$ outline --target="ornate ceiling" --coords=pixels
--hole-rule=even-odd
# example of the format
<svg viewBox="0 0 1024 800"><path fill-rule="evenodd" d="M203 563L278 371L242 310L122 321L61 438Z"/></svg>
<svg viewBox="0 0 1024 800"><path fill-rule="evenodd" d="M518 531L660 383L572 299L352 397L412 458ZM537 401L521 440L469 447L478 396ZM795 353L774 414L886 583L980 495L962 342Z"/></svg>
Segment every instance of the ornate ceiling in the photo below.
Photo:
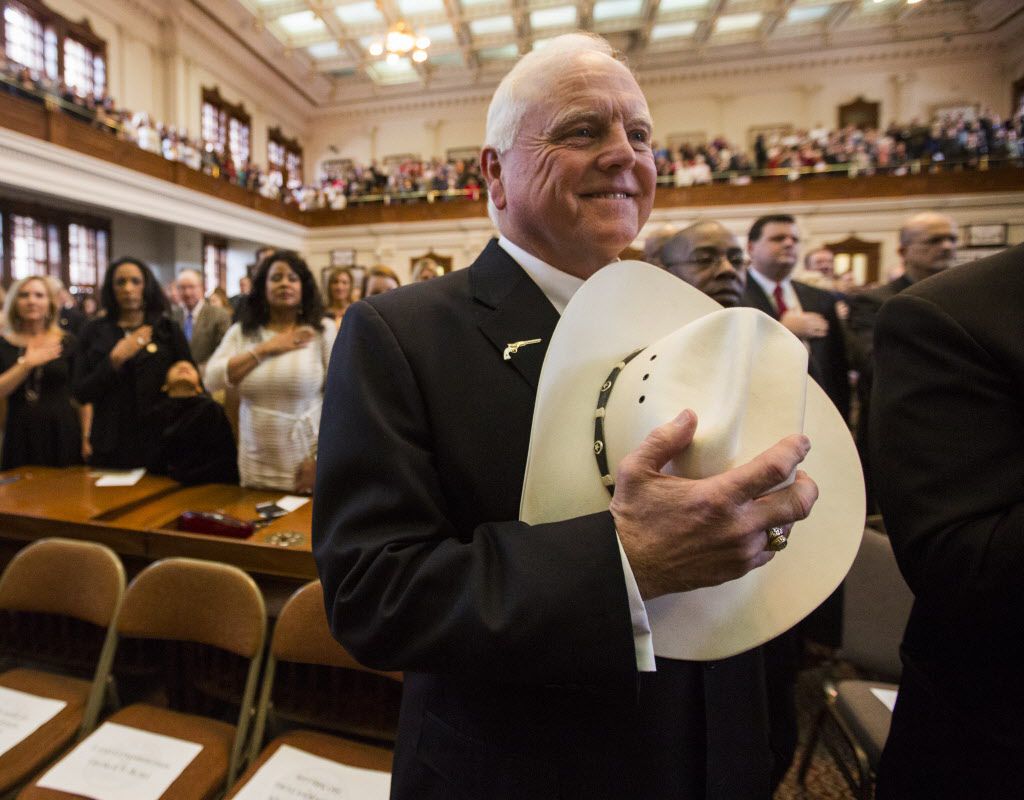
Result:
<svg viewBox="0 0 1024 800"><path fill-rule="evenodd" d="M837 47L881 44L937 37L949 38L993 30L1024 10L1020 0L891 0L282 0L236 0L249 14L253 32L272 35L291 58L302 61L317 84L327 83L332 99L340 99L351 90L358 94L389 86L426 90L493 83L510 67L516 57L562 33L582 29L603 34L639 71L742 58L812 52ZM431 39L428 60L421 65L403 58L395 65L370 55L369 46L399 20Z"/></svg>

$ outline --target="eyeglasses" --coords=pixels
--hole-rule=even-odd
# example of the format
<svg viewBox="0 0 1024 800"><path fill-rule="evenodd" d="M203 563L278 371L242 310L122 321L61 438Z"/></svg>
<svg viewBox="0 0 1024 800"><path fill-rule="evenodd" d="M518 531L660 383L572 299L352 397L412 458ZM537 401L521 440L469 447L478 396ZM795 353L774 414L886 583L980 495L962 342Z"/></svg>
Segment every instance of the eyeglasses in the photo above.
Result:
<svg viewBox="0 0 1024 800"><path fill-rule="evenodd" d="M746 263L746 256L741 252L715 253L705 252L695 254L684 263L692 264L702 268L709 268L718 264L723 258L729 262L734 268L739 269L743 268Z"/></svg>

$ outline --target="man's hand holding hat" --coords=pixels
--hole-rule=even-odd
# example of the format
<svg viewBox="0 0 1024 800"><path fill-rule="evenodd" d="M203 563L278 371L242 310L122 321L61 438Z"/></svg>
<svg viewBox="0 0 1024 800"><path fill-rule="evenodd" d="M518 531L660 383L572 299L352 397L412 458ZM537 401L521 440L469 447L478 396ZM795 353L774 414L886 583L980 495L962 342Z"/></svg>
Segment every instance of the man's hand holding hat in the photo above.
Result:
<svg viewBox="0 0 1024 800"><path fill-rule="evenodd" d="M810 450L810 442L804 435L789 436L748 463L718 475L695 481L663 473L663 466L690 446L698 424L695 414L687 409L673 420L654 429L639 447L619 462L615 492L610 508L619 536L644 599L716 585L735 579L767 563L776 554L766 549L766 528L787 525L807 517L817 498L817 486L804 472L797 472L795 481L781 490L770 491L788 478Z"/></svg>

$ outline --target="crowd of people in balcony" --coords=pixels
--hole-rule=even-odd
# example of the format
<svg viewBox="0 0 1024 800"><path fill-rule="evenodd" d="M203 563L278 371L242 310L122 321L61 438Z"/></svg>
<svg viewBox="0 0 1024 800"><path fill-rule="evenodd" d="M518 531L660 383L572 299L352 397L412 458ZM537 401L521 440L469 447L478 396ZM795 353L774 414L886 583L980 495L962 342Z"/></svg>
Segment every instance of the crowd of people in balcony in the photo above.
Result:
<svg viewBox="0 0 1024 800"><path fill-rule="evenodd" d="M849 126L834 130L820 124L810 128L758 134L749 150L719 135L708 142L689 142L671 148L654 144L659 183L681 187L719 182L747 183L756 178L771 177L794 180L806 174L866 175L879 174L903 175L953 166L974 169L1001 163L1024 163L1024 102L1013 116L1005 117L988 108L975 115L966 111L940 114L928 121L892 122L884 128ZM32 99L57 98L66 112L88 121L143 149L304 211L320 209L340 210L359 202L432 202L460 196L478 200L484 188L478 162L472 158L402 158L364 164L347 161L309 184L286 176L282 170L268 169L246 158L243 164L187 131L152 120L149 114L122 109L105 93L97 98L39 76L16 62L4 61L3 82L10 92Z"/></svg>
<svg viewBox="0 0 1024 800"><path fill-rule="evenodd" d="M836 131L819 124L811 129L758 135L750 153L720 137L706 144L684 144L675 151L663 148L655 152L659 176L677 186L711 183L715 180L745 181L754 176L765 173L795 178L806 172L857 175L886 174L902 175L921 170L952 164L973 168L984 166L983 162L1021 162L1024 158L1024 110L1024 106L1011 118L1003 118L989 108L974 117L962 112L941 114L928 123L915 119L905 124L891 123L884 129L860 128L851 124Z"/></svg>

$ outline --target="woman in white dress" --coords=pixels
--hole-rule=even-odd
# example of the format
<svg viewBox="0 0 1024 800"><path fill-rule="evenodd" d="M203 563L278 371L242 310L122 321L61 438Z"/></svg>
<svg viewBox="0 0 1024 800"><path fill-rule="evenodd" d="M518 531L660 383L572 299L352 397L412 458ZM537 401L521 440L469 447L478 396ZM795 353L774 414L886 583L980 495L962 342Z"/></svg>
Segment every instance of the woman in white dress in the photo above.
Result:
<svg viewBox="0 0 1024 800"><path fill-rule="evenodd" d="M307 493L312 492L324 379L336 328L329 320L324 325L322 302L311 271L302 259L288 251L274 251L258 265L251 290L239 313L239 321L232 325L208 363L205 378L209 391L235 386L240 398L239 421L239 468L241 485Z"/></svg>

